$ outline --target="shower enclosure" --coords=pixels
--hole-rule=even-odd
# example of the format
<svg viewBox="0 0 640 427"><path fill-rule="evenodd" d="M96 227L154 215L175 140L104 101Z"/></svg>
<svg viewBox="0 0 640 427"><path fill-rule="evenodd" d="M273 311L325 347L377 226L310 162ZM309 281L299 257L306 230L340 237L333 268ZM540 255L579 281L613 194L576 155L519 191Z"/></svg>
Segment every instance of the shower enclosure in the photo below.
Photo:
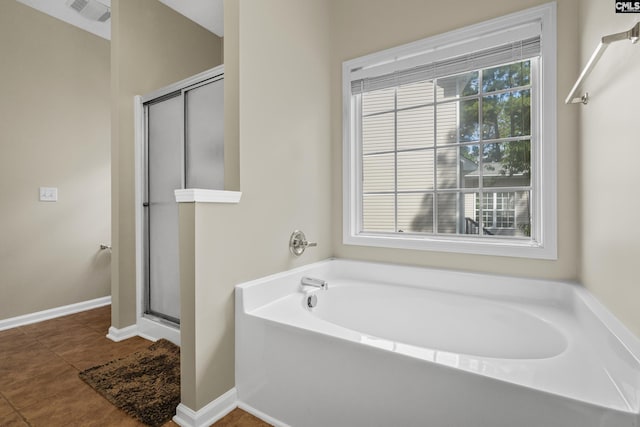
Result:
<svg viewBox="0 0 640 427"><path fill-rule="evenodd" d="M221 66L140 98L144 122L143 129L144 137L142 183L142 276L143 288L141 305L142 317L176 326L180 324L180 301L178 231L178 208L173 190L187 188L224 189L223 132L223 73Z"/></svg>

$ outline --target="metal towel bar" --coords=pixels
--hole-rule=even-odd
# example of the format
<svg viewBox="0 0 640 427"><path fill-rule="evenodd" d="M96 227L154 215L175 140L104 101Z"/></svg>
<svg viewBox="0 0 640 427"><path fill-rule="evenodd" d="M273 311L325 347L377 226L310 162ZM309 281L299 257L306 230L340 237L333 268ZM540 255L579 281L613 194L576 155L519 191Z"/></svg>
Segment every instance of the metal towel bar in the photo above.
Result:
<svg viewBox="0 0 640 427"><path fill-rule="evenodd" d="M608 46L610 44L617 41L626 40L630 40L633 44L637 43L640 36L640 22L638 22L630 30L602 37L602 38L570 92L565 101L566 104L574 104L578 103L587 104L589 99L588 93L586 93L580 97L574 97L575 94L584 80L589 74Z"/></svg>

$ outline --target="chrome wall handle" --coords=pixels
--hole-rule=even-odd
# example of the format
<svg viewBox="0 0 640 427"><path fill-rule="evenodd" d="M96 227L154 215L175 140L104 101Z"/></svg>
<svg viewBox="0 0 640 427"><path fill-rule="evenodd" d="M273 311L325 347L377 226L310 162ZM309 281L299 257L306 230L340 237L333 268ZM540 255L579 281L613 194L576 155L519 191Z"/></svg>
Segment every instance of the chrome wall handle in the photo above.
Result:
<svg viewBox="0 0 640 427"><path fill-rule="evenodd" d="M317 242L311 242L307 241L305 234L301 231L295 230L290 237L289 244L289 248L292 254L299 256L303 253L307 247L317 247Z"/></svg>

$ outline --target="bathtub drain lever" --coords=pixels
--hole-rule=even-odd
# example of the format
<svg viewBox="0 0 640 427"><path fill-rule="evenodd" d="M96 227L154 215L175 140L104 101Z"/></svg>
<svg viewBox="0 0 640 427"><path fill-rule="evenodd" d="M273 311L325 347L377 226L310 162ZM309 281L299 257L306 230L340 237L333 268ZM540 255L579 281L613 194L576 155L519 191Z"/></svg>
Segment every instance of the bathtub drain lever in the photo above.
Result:
<svg viewBox="0 0 640 427"><path fill-rule="evenodd" d="M304 276L306 277L302 277L301 281L301 285L304 286L309 286L316 287L325 290L329 289L328 288L328 284L326 281L319 279L308 277Z"/></svg>
<svg viewBox="0 0 640 427"><path fill-rule="evenodd" d="M309 309L314 308L317 304L317 297L314 293L313 295L309 295L306 300L307 306Z"/></svg>

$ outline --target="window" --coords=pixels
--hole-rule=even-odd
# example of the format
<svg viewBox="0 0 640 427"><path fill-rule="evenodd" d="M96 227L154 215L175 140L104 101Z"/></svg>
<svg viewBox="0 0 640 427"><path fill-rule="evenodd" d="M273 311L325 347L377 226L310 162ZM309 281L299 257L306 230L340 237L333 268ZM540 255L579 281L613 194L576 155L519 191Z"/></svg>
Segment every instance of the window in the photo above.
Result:
<svg viewBox="0 0 640 427"><path fill-rule="evenodd" d="M522 197L516 192L491 192L487 191L483 193L483 199L482 204L477 196L474 204L475 220L466 226L471 227L480 227L480 216L482 211L482 222L484 229L482 233L492 235L496 234L507 235L521 235L528 236L530 232L530 220L527 210L522 209L523 206L529 207L529 200L515 202L517 198ZM480 230L477 230L470 234L477 234ZM520 208L516 211L517 204Z"/></svg>
<svg viewBox="0 0 640 427"><path fill-rule="evenodd" d="M555 214L555 6L551 4L343 63L345 184L344 243L351 244L530 257L552 259L556 257Z"/></svg>

